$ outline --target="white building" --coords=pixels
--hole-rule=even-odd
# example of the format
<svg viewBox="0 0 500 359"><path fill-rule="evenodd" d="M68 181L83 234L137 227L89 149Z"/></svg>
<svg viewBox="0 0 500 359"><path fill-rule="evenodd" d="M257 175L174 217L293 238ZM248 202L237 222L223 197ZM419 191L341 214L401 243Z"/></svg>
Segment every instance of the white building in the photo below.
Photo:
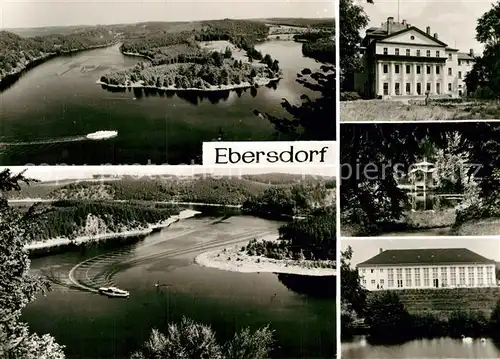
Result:
<svg viewBox="0 0 500 359"><path fill-rule="evenodd" d="M424 249L380 250L379 254L364 262L360 263L357 267L364 287L369 291L384 290L413 289L475 287L496 287L495 261L488 259L465 248L450 248L448 249Z"/></svg>
<svg viewBox="0 0 500 359"><path fill-rule="evenodd" d="M361 50L363 67L363 72L355 75L354 85L357 92L371 98L388 96L392 98L413 97L424 97L427 91L434 97L457 97L465 95L467 91L464 81L465 76L472 68L474 61L474 54L472 49L467 53L461 53L440 40L437 33L431 34L430 26L423 31L409 24L404 20L400 23L394 21L394 17L390 17L379 27L369 28L363 41Z"/></svg>

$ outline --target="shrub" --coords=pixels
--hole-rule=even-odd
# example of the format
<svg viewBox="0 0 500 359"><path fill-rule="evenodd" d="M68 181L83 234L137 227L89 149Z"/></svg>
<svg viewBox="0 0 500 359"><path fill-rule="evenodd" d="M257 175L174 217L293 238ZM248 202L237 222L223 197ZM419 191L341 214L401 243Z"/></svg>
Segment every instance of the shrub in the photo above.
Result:
<svg viewBox="0 0 500 359"><path fill-rule="evenodd" d="M340 101L351 101L360 100L361 98L361 96L356 92L341 92L340 97Z"/></svg>

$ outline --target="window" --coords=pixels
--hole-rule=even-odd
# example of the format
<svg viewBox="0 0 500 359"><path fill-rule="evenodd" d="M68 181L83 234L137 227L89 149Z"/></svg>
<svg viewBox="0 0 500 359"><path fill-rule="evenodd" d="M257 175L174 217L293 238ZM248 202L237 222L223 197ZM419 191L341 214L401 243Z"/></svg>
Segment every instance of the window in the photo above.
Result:
<svg viewBox="0 0 500 359"><path fill-rule="evenodd" d="M465 286L466 282L465 281L465 267L459 267L459 282L460 286Z"/></svg>
<svg viewBox="0 0 500 359"><path fill-rule="evenodd" d="M479 267L478 266L477 271L478 286L483 286L484 284L484 272L483 267Z"/></svg>
<svg viewBox="0 0 500 359"><path fill-rule="evenodd" d="M386 75L388 72L388 66L389 65L385 64L383 66L383 71Z"/></svg>
<svg viewBox="0 0 500 359"><path fill-rule="evenodd" d="M426 83L426 91L429 91L430 93L431 89L431 83L427 82L429 83Z"/></svg>
<svg viewBox="0 0 500 359"><path fill-rule="evenodd" d="M431 74L431 66L427 65L426 68L426 72L427 74Z"/></svg>
<svg viewBox="0 0 500 359"><path fill-rule="evenodd" d="M395 84L395 94L397 95L401 95L400 92L400 84L401 83L397 82Z"/></svg>
<svg viewBox="0 0 500 359"><path fill-rule="evenodd" d="M388 269L388 287L390 288L394 287L394 270L392 269Z"/></svg>
<svg viewBox="0 0 500 359"><path fill-rule="evenodd" d="M441 91L440 87L440 83L436 83L436 94L440 94Z"/></svg>
<svg viewBox="0 0 500 359"><path fill-rule="evenodd" d="M383 54L386 55L388 54L388 48L383 48Z"/></svg>
<svg viewBox="0 0 500 359"><path fill-rule="evenodd" d="M381 274L383 272L383 268L380 268L379 272L380 270Z"/></svg>
<svg viewBox="0 0 500 359"><path fill-rule="evenodd" d="M381 279L380 281L380 285L381 289L383 289L384 283L384 279Z"/></svg>
<svg viewBox="0 0 500 359"><path fill-rule="evenodd" d="M448 75L450 75L451 77L452 73L452 68L448 68Z"/></svg>
<svg viewBox="0 0 500 359"><path fill-rule="evenodd" d="M399 48L396 48L395 51L395 55L399 56Z"/></svg>
<svg viewBox="0 0 500 359"><path fill-rule="evenodd" d="M443 287L447 287L448 283L447 276L447 267L441 267L441 286Z"/></svg>
<svg viewBox="0 0 500 359"><path fill-rule="evenodd" d="M410 49L406 49L406 56L410 56L411 52L410 53Z"/></svg>
<svg viewBox="0 0 500 359"><path fill-rule="evenodd" d="M388 95L388 83L384 83L383 86L383 93L384 95Z"/></svg>
<svg viewBox="0 0 500 359"><path fill-rule="evenodd" d="M461 79L462 77L462 73L460 70L458 73L458 78Z"/></svg>
<svg viewBox="0 0 500 359"><path fill-rule="evenodd" d="M403 286L403 281L402 268L397 268L396 271L397 282L397 286L398 288L402 288Z"/></svg>
<svg viewBox="0 0 500 359"><path fill-rule="evenodd" d="M405 268L405 285L406 287L410 287L412 286L411 281L412 283L411 276L411 268Z"/></svg>
<svg viewBox="0 0 500 359"><path fill-rule="evenodd" d="M426 56L429 57L431 56L431 51L429 50L426 51Z"/></svg>
<svg viewBox="0 0 500 359"><path fill-rule="evenodd" d="M448 91L452 91L452 84L450 83L448 83Z"/></svg>
<svg viewBox="0 0 500 359"><path fill-rule="evenodd" d="M416 67L417 71L417 74L420 74L421 73L421 69L420 65L417 65L417 69Z"/></svg>
<svg viewBox="0 0 500 359"><path fill-rule="evenodd" d="M487 282L489 286L494 285L493 276L493 272L492 267L488 267L486 268L487 272Z"/></svg>
<svg viewBox="0 0 500 359"><path fill-rule="evenodd" d="M461 60L459 58L458 63L458 65L461 66Z"/></svg>
<svg viewBox="0 0 500 359"><path fill-rule="evenodd" d="M411 73L411 69L410 65L406 65L406 74L410 74Z"/></svg>
<svg viewBox="0 0 500 359"><path fill-rule="evenodd" d="M466 60L466 64L469 65L469 60Z"/></svg>
<svg viewBox="0 0 500 359"><path fill-rule="evenodd" d="M371 285L375 286L376 281L374 279L372 280L371 281Z"/></svg>
<svg viewBox="0 0 500 359"><path fill-rule="evenodd" d="M468 283L469 287L474 287L475 285L475 280L474 271L474 267L470 266L472 267L468 267L468 272L469 276Z"/></svg>
<svg viewBox="0 0 500 359"><path fill-rule="evenodd" d="M397 63L395 66L395 73L398 74L399 74L400 70L399 72L400 68L400 67Z"/></svg>
<svg viewBox="0 0 500 359"><path fill-rule="evenodd" d="M410 83L406 83L406 93L407 95L411 94L411 85Z"/></svg>
<svg viewBox="0 0 500 359"><path fill-rule="evenodd" d="M415 38L412 34L410 37L411 40L414 40Z"/></svg>
<svg viewBox="0 0 500 359"><path fill-rule="evenodd" d="M418 57L422 54L420 54L420 50L418 50L417 49L416 54Z"/></svg>
<svg viewBox="0 0 500 359"><path fill-rule="evenodd" d="M452 54L450 54L452 53L448 54L448 59L451 60L452 60Z"/></svg>
<svg viewBox="0 0 500 359"><path fill-rule="evenodd" d="M364 273L367 271L364 269L362 269L361 272Z"/></svg>
<svg viewBox="0 0 500 359"><path fill-rule="evenodd" d="M370 273L374 273L374 269L370 269Z"/></svg>
<svg viewBox="0 0 500 359"><path fill-rule="evenodd" d="M436 74L439 75L440 73L440 66L436 66Z"/></svg>
<svg viewBox="0 0 500 359"><path fill-rule="evenodd" d="M417 83L417 88L416 88L418 96L419 95L421 95L421 83Z"/></svg>
<svg viewBox="0 0 500 359"><path fill-rule="evenodd" d="M440 57L440 51L436 51L436 57Z"/></svg>
<svg viewBox="0 0 500 359"><path fill-rule="evenodd" d="M415 285L415 287L420 287L421 283L420 274L420 268L414 268Z"/></svg>
<svg viewBox="0 0 500 359"><path fill-rule="evenodd" d="M437 267L433 267L432 270L432 275L433 287L438 288L439 286L438 272L438 268Z"/></svg>
<svg viewBox="0 0 500 359"><path fill-rule="evenodd" d="M428 287L430 286L429 273L429 268L423 268L424 276L424 287Z"/></svg>
<svg viewBox="0 0 500 359"><path fill-rule="evenodd" d="M454 267L450 267L450 282L451 286L456 286L456 268Z"/></svg>
<svg viewBox="0 0 500 359"><path fill-rule="evenodd" d="M362 284L365 288L366 286L366 279L362 279Z"/></svg>

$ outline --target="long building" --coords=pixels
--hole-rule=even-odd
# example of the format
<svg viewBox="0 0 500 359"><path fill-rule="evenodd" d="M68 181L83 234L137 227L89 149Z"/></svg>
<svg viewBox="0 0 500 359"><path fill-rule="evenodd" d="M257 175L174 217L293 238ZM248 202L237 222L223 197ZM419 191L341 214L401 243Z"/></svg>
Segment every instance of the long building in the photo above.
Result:
<svg viewBox="0 0 500 359"><path fill-rule="evenodd" d="M419 289L440 288L452 288L493 287L497 286L495 267L495 261L486 258L465 248L450 248L446 249L416 249L380 250L378 254L368 260L356 265L364 288L371 291L382 290Z"/></svg>
<svg viewBox="0 0 500 359"><path fill-rule="evenodd" d="M354 80L355 90L364 96L370 98L389 98L394 99L407 97L412 98L425 97L427 91L433 97L459 97L468 94L464 80L467 73L471 70L474 63L474 53L472 48L468 53L463 53L450 47L444 42L440 40L437 33L431 34L431 29L428 25L425 31L411 25L404 20L400 22L395 22L393 17L388 17L386 22L382 23L381 27L373 27L368 29L362 43L361 51L363 71L355 75Z"/></svg>

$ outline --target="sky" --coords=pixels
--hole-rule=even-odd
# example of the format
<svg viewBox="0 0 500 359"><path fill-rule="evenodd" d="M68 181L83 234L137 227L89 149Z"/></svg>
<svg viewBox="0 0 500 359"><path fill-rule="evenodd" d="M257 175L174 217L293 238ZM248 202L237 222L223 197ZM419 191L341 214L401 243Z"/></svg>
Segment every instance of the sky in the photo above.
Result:
<svg viewBox="0 0 500 359"><path fill-rule="evenodd" d="M411 238L399 239L354 239L342 238L341 243L341 250L345 251L349 245L353 252L351 263L352 267L371 258L379 253L380 247L384 250L393 249L441 248L466 248L489 259L500 261L500 238L493 239L489 238L473 239L465 237L443 237L441 238L427 238L415 239Z"/></svg>
<svg viewBox="0 0 500 359"><path fill-rule="evenodd" d="M475 53L482 53L482 45L475 40L476 28L478 18L491 8L493 1L475 0L463 1L465 0L399 0L399 15L400 20L405 19L409 23L425 31L427 26L431 26L431 34L438 33L440 40L448 44L448 46L459 49L462 52L468 52L472 48ZM374 0L374 4L367 4L365 0L353 0L358 4L362 5L370 18L369 27L376 26L380 26L388 17L392 16L397 22L398 16L398 0Z"/></svg>
<svg viewBox="0 0 500 359"><path fill-rule="evenodd" d="M334 17L334 0L309 0L219 0L174 1L164 0L90 0L86 1L66 0L53 0L49 1L39 0L0 0L0 28L13 28L55 26L131 23L150 21L181 21L232 18L302 17L319 18Z"/></svg>
<svg viewBox="0 0 500 359"><path fill-rule="evenodd" d="M229 175L234 176L251 174L276 173L314 175L336 177L336 166L303 166L288 166L285 168L256 167L236 168L235 167L227 168L220 167L212 168L205 166L186 166L182 165L174 166L163 166L133 165L126 166L122 166L18 166L0 167L0 172L6 168L11 169L12 173L16 174L26 170L24 174L27 177L44 181L55 181L69 179L88 179L95 175L125 175L137 177L145 177L153 175L176 176L187 176L205 173L210 173L217 176L225 176Z"/></svg>

